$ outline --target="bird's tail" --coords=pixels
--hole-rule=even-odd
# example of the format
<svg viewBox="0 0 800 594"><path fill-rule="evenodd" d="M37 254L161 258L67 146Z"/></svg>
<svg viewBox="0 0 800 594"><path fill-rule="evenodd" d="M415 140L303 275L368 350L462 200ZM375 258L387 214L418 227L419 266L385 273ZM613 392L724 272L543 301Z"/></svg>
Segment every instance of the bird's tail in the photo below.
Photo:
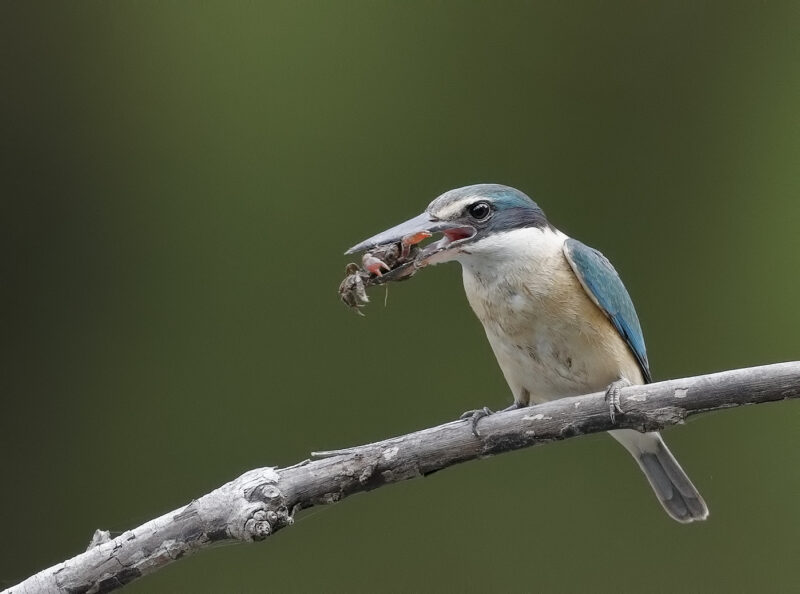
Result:
<svg viewBox="0 0 800 594"><path fill-rule="evenodd" d="M709 513L706 504L701 496L657 432L643 433L628 429L608 431L611 435L625 447L634 457L647 478L653 490L667 513L678 522L685 523L706 519Z"/></svg>

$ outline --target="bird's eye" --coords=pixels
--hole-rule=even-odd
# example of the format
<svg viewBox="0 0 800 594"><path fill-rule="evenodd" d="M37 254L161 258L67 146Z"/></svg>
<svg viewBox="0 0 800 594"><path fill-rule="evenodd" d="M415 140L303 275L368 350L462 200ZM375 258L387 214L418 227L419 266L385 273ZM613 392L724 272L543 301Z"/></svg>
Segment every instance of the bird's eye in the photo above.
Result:
<svg viewBox="0 0 800 594"><path fill-rule="evenodd" d="M488 202L483 201L479 201L469 206L467 210L469 215L474 219L478 221L482 221L486 219L490 216L491 212L491 208Z"/></svg>

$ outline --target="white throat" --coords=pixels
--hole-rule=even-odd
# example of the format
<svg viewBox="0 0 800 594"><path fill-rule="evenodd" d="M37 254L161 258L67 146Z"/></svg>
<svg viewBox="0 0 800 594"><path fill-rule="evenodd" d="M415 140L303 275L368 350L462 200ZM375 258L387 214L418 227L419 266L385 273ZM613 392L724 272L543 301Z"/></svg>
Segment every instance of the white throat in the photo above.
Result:
<svg viewBox="0 0 800 594"><path fill-rule="evenodd" d="M528 227L491 235L474 243L467 245L456 253L454 258L462 264L465 276L472 275L482 280L483 283L491 283L500 279L510 280L519 277L529 283L538 277L545 281L549 278L546 273L552 266L563 267L565 263L563 256L563 245L567 237L564 233L549 227L544 228Z"/></svg>

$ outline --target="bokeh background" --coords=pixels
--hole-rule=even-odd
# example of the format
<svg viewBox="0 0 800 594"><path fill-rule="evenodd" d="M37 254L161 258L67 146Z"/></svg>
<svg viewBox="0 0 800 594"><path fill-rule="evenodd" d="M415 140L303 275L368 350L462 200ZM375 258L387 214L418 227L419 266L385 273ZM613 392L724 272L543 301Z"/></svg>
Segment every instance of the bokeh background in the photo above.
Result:
<svg viewBox="0 0 800 594"><path fill-rule="evenodd" d="M800 358L800 233L800 8L796 2L169 2L0 3L0 211L2 334L0 446L1 584L6 586L83 550L96 527L122 531L198 497L251 467L297 463L313 450L346 447L448 421L467 408L508 404L511 398L479 325L466 305L457 264L426 270L409 283L392 286L387 309L378 290L364 320L347 311L335 296L351 244L421 211L430 200L449 188L489 180L517 186L536 198L558 227L605 252L619 269L639 309L656 380ZM127 588L132 592L414 592L418 591L789 592L799 587L800 403L790 402L714 414L667 432L667 440L709 503L712 517L703 525L681 526L668 520L627 454L602 434L484 460L302 514L295 526L260 545L223 547L188 558Z"/></svg>

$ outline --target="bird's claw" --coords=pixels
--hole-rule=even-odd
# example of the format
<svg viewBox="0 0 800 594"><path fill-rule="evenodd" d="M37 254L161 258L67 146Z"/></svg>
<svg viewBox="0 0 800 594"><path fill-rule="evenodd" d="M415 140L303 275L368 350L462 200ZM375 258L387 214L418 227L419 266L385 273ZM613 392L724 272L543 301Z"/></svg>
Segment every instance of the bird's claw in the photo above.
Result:
<svg viewBox="0 0 800 594"><path fill-rule="evenodd" d="M621 378L611 383L608 387L605 394L605 400L609 408L609 414L612 424L616 424L616 414L624 414L624 410L622 409L620 397L621 393L621 389L631 385L630 381L624 378Z"/></svg>
<svg viewBox="0 0 800 594"><path fill-rule="evenodd" d="M487 407L482 407L484 408L467 411L460 415L459 419L464 420L470 420L472 432L475 437L479 438L481 437L477 427L479 421L485 417L494 414L492 410Z"/></svg>

